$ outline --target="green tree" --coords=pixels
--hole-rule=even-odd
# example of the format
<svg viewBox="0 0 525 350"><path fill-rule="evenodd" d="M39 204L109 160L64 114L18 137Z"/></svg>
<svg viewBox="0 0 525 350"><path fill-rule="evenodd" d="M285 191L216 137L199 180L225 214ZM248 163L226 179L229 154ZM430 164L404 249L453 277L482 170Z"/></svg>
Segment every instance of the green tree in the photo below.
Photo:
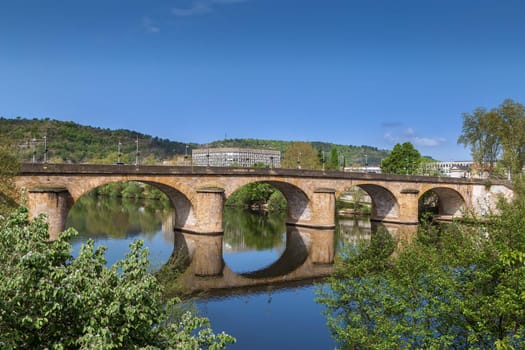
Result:
<svg viewBox="0 0 525 350"><path fill-rule="evenodd" d="M316 152L311 143L307 142L293 142L289 144L284 153L281 165L284 168L299 169L321 169L321 164L318 157Z"/></svg>
<svg viewBox="0 0 525 350"><path fill-rule="evenodd" d="M134 181L131 181L123 183L124 187L121 193L122 198L123 197L130 198L141 198L144 191L144 186L140 183Z"/></svg>
<svg viewBox="0 0 525 350"><path fill-rule="evenodd" d="M376 348L380 349L403 348L482 348L517 349L525 346L525 221L525 200L521 196L511 204L501 202L499 216L490 217L490 221L473 225L452 225L442 230L431 225L423 227L412 241L396 243L389 234L381 232L372 237L371 242L345 248L336 263L337 273L329 282L330 287L319 292L319 300L327 306L328 324L341 348L348 349Z"/></svg>
<svg viewBox="0 0 525 350"><path fill-rule="evenodd" d="M287 201L282 192L277 190L272 193L271 194L267 201L267 207L268 211L272 212L279 211L283 212L286 210L287 206Z"/></svg>
<svg viewBox="0 0 525 350"><path fill-rule="evenodd" d="M462 133L458 139L458 143L463 144L465 147L470 146L472 158L482 172L487 166L491 171L494 167L501 149L501 144L499 135L496 131L498 130L500 122L498 114L494 111L487 112L484 108L476 108L472 114L466 113L463 114L463 120Z"/></svg>
<svg viewBox="0 0 525 350"><path fill-rule="evenodd" d="M488 112L483 108L477 108L472 114L464 113L462 133L458 139L458 143L471 147L471 152L473 159L481 169L488 167L492 170L496 167L496 161L501 154L501 163L507 170L508 176L515 175L522 172L523 167L525 163L525 106L510 99L506 99L500 106Z"/></svg>
<svg viewBox="0 0 525 350"><path fill-rule="evenodd" d="M326 165L326 169L331 170L338 170L339 168L339 156L338 151L336 148L332 148L330 152L330 155L328 163Z"/></svg>
<svg viewBox="0 0 525 350"><path fill-rule="evenodd" d="M17 205L15 199L17 195L14 183L14 176L19 173L20 165L17 159L13 156L13 152L10 152L8 148L0 146L0 215L5 215L14 209Z"/></svg>
<svg viewBox="0 0 525 350"><path fill-rule="evenodd" d="M422 158L419 152L409 141L402 144L396 144L390 154L384 158L381 165L381 169L383 173L402 174L409 174L411 175L416 174L419 168Z"/></svg>
<svg viewBox="0 0 525 350"><path fill-rule="evenodd" d="M147 250L143 249L141 240L132 243L125 259L107 269L103 248L95 248L92 239L82 246L77 259L70 256L72 248L69 240L77 233L70 229L62 233L57 240L50 242L46 224L43 216L29 221L27 209L21 208L8 217L0 217L0 296L0 348L5 349L32 349L36 348L59 349L196 349L201 348L218 349L235 340L224 333L214 334L209 328L208 319L195 317L190 313L176 307L176 301L165 302L162 297L162 291L155 277L148 272L149 263Z"/></svg>
<svg viewBox="0 0 525 350"><path fill-rule="evenodd" d="M508 170L509 174L515 175L521 173L525 162L525 106L510 99L506 99L497 109L497 114L499 117L499 127L495 133L500 138L502 149L502 161Z"/></svg>
<svg viewBox="0 0 525 350"><path fill-rule="evenodd" d="M285 209L287 204L286 200L280 191L279 191L273 186L267 183L261 182L248 184L242 187L231 195L226 202L226 206L235 206L248 208L255 205L262 209L267 203L266 210L272 211Z"/></svg>

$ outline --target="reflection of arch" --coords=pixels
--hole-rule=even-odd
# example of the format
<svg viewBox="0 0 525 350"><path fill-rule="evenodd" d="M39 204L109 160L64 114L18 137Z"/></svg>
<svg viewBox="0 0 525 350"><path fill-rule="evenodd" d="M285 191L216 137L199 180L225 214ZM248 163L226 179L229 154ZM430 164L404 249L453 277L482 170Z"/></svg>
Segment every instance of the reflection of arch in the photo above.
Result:
<svg viewBox="0 0 525 350"><path fill-rule="evenodd" d="M463 197L460 193L453 189L444 187L436 187L430 189L424 193L418 198L420 198L427 193L431 191L437 195L438 199L438 216L442 219L452 219L450 218L461 216L462 212L466 205L466 203Z"/></svg>
<svg viewBox="0 0 525 350"><path fill-rule="evenodd" d="M188 266L183 273L180 281L188 291L192 291L246 287L312 279L329 275L333 270L334 248L334 230L307 228L287 225L287 242L286 249L278 260L266 268L250 273L238 274L232 271L224 262L222 258L221 241L223 236L197 235L176 231L173 258L165 267L183 269ZM175 266L168 266L175 261L183 264ZM190 263L186 266L185 261Z"/></svg>
<svg viewBox="0 0 525 350"><path fill-rule="evenodd" d="M387 189L378 185L370 184L357 184L357 186L365 191L370 196L372 203L371 220L380 221L387 220L391 218L397 218L399 215L399 205L394 195Z"/></svg>
<svg viewBox="0 0 525 350"><path fill-rule="evenodd" d="M280 181L275 181L264 180L260 181L256 181L243 184L245 186L251 183L266 183L271 185L278 189L283 195L287 201L287 223L297 223L310 220L312 211L309 199L305 192L296 186L292 184ZM237 191L240 187L233 190Z"/></svg>
<svg viewBox="0 0 525 350"><path fill-rule="evenodd" d="M308 247L303 237L296 227L288 226L286 234L286 246L285 250L278 260L266 268L257 271L240 274L244 277L257 279L264 278L270 278L285 275L295 270L304 263L308 256Z"/></svg>

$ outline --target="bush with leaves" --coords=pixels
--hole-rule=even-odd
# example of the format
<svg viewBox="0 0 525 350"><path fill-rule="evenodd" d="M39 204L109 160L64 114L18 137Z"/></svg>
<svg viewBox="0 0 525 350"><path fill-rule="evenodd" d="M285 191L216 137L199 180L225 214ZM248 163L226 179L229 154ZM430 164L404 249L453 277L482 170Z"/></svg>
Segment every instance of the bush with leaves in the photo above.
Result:
<svg viewBox="0 0 525 350"><path fill-rule="evenodd" d="M42 216L29 221L27 209L20 208L8 217L0 217L0 296L0 349L38 348L59 349L196 349L201 348L220 349L235 339L225 333L215 334L210 330L207 319L197 317L178 308L175 301L165 302L162 297L162 291L155 277L149 273L148 251L142 247L142 241L133 242L125 259L108 268L104 256L104 248L95 248L92 239L82 246L77 258L72 257L70 239L76 235L75 230L69 229L62 233L57 240L50 242L47 225Z"/></svg>
<svg viewBox="0 0 525 350"><path fill-rule="evenodd" d="M8 148L0 145L0 215L8 213L18 206L14 198L17 196L17 191L13 181L20 168L20 165L17 159L13 156L13 152Z"/></svg>
<svg viewBox="0 0 525 350"><path fill-rule="evenodd" d="M500 204L500 215L492 217L490 221L473 225L457 224L441 229L429 224L421 228L413 241L395 243L394 239L386 233L377 233L370 242L355 246L348 246L337 262L337 275L330 279L329 287L319 291L318 300L327 306L328 324L340 346L345 349L438 348L482 348L517 349L525 346L525 220L525 199L519 198L511 204L505 203Z"/></svg>

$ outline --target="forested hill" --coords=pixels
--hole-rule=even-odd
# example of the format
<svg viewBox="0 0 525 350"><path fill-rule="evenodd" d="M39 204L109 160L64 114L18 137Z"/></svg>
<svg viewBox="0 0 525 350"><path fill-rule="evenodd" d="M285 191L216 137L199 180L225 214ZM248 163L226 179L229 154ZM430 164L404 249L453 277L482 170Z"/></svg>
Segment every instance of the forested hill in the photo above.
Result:
<svg viewBox="0 0 525 350"><path fill-rule="evenodd" d="M24 119L20 118L12 119L0 118L0 143L13 146L20 160L28 162L32 160L34 151L36 161L42 161L44 152L44 136L46 137L48 153L47 157L49 162L60 163L64 162L79 163L89 162L106 163L115 163L118 158L118 149L120 144L121 161L127 163L134 163L136 152L136 142L138 138L141 162L151 164L171 158L177 154L184 154L186 144L139 133L134 131L120 129L113 130L81 125L71 122L66 122L48 119Z"/></svg>
<svg viewBox="0 0 525 350"><path fill-rule="evenodd" d="M36 162L42 161L44 154L44 136L47 141L47 158L49 162L62 163L103 163L108 164L116 162L119 142L121 155L120 160L125 163L134 163L136 152L136 139L139 141L140 160L141 164L158 164L164 161L175 161L174 158L185 154L187 144L147 135L134 131L120 129L113 130L81 125L73 122L67 122L48 119L26 119L22 118L8 119L0 117L0 145L7 145L11 147L21 161L26 162L32 161L34 153ZM379 164L381 159L388 155L389 151L367 146L356 146L340 145L324 142L310 142L314 149L320 154L324 151L327 161L333 149L337 149L337 153L346 165L363 165L366 159L369 165ZM284 154L286 148L294 141L265 140L257 139L228 139L213 142L206 146L213 147L268 148L279 150ZM188 146L188 153L194 148L205 146L191 142Z"/></svg>

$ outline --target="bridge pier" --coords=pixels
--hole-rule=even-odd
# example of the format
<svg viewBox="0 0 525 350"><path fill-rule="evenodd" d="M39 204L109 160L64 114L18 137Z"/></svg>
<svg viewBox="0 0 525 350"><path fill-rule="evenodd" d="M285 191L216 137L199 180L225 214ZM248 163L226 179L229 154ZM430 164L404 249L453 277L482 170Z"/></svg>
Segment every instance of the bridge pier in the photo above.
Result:
<svg viewBox="0 0 525 350"><path fill-rule="evenodd" d="M308 219L287 221L287 224L300 226L303 227L326 229L335 228L335 204L336 200L335 195L336 190L327 188L318 188L313 191L310 202L311 210L311 214Z"/></svg>
<svg viewBox="0 0 525 350"><path fill-rule="evenodd" d="M311 244L309 253L311 262L315 264L332 264L334 261L335 252L334 243L334 229L310 229L306 232L310 235Z"/></svg>
<svg viewBox="0 0 525 350"><path fill-rule="evenodd" d="M178 257L182 260L187 260L190 264L191 270L195 276L209 277L221 275L224 265L222 255L222 251L223 235L204 235L188 233L179 231L175 232L174 255Z"/></svg>
<svg viewBox="0 0 525 350"><path fill-rule="evenodd" d="M335 204L336 200L335 193L335 189L323 188L319 188L314 190L312 198L313 218L313 226L319 228L335 228Z"/></svg>
<svg viewBox="0 0 525 350"><path fill-rule="evenodd" d="M402 189L398 197L399 209L399 214L397 222L395 221L389 221L404 224L419 224L419 189Z"/></svg>
<svg viewBox="0 0 525 350"><path fill-rule="evenodd" d="M47 215L48 230L50 240L55 240L58 236L60 232L64 231L68 212L73 203L73 199L70 194L67 188L32 188L27 191L27 205L31 219L43 213Z"/></svg>
<svg viewBox="0 0 525 350"><path fill-rule="evenodd" d="M182 227L176 227L176 237L174 250L179 254L186 254L190 262L194 275L199 276L216 276L221 274L223 269L222 249L223 233L223 218L224 196L224 189L211 187L197 189L193 204L193 215L194 219L189 222L185 222Z"/></svg>
<svg viewBox="0 0 525 350"><path fill-rule="evenodd" d="M177 225L183 224L181 226L176 226L177 229L187 232L208 235L215 235L223 233L223 219L224 197L224 189L211 187L197 189L193 201L193 218L183 223L177 223Z"/></svg>

